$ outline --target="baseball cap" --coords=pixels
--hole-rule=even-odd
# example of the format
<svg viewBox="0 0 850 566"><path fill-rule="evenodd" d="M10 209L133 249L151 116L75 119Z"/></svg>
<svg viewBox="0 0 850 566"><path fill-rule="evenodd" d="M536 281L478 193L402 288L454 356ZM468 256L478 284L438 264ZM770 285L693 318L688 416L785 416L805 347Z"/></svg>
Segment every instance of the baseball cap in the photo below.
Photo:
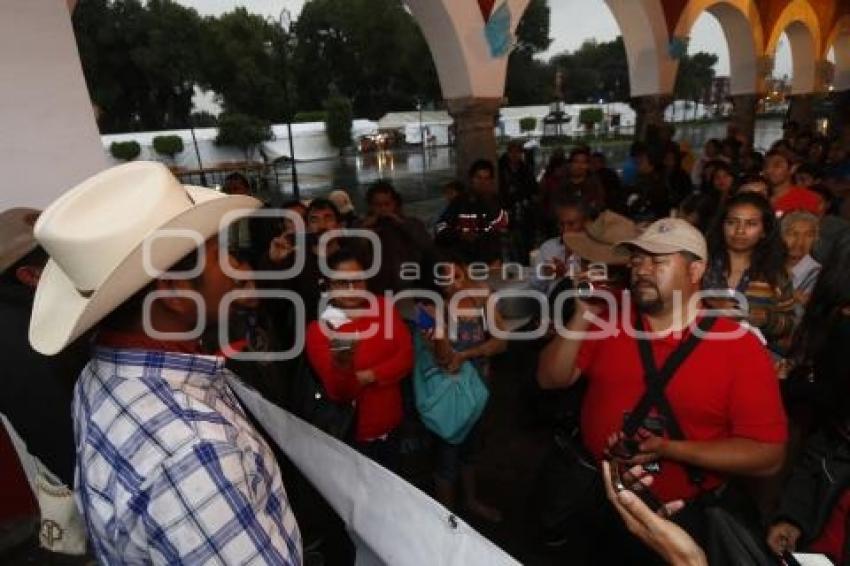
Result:
<svg viewBox="0 0 850 566"><path fill-rule="evenodd" d="M653 223L639 236L635 238L618 242L614 247L615 253L628 254L633 246L653 254L668 254L680 252L689 252L703 260L708 260L708 254L706 241L703 235L699 230L684 219L672 218L664 218Z"/></svg>

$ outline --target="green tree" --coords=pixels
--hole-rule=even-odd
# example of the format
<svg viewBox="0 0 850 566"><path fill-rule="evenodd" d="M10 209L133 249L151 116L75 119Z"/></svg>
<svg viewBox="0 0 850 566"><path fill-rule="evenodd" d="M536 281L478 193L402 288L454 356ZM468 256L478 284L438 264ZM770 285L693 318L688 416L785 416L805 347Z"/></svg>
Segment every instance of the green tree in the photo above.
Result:
<svg viewBox="0 0 850 566"><path fill-rule="evenodd" d="M173 159L176 155L184 150L184 145L181 137L176 135L166 135L164 136L155 136L152 141L154 150L159 154Z"/></svg>
<svg viewBox="0 0 850 566"><path fill-rule="evenodd" d="M331 82L349 98L356 115L376 119L392 109L414 108L418 97L427 105L441 99L439 83L431 54L418 26L400 0L312 0L305 4L295 25L296 45L293 62L298 86L299 110L322 110L321 102L329 98Z"/></svg>
<svg viewBox="0 0 850 566"><path fill-rule="evenodd" d="M563 86L565 101L572 103L596 102L600 99L609 100L628 100L630 96L628 66L623 38L619 37L612 41L599 43L594 40L585 41L580 48L572 53L562 53L555 56L550 60L550 65L555 69L561 69L564 75Z"/></svg>
<svg viewBox="0 0 850 566"><path fill-rule="evenodd" d="M345 97L338 93L332 88L332 94L325 102L325 109L326 115L325 120L326 134L332 146L339 149L340 152L351 145L352 141L352 131L353 115L351 102Z"/></svg>
<svg viewBox="0 0 850 566"><path fill-rule="evenodd" d="M527 132L534 131L537 126L537 118L533 117L524 117L519 120L520 132Z"/></svg>
<svg viewBox="0 0 850 566"><path fill-rule="evenodd" d="M679 62L674 92L677 98L696 101L703 99L708 89L710 89L715 75L714 67L718 61L717 55L701 52L690 55L686 55Z"/></svg>
<svg viewBox="0 0 850 566"><path fill-rule="evenodd" d="M93 101L101 110L100 128L103 133L184 127L188 123L194 87L201 67L198 60L198 46L201 42L201 20L197 13L170 0L148 0L144 5L138 0L80 0L74 12L73 23L86 81Z"/></svg>
<svg viewBox="0 0 850 566"><path fill-rule="evenodd" d="M268 121L283 121L288 110L284 103L283 84L283 63L280 50L284 38L281 28L258 15L249 13L246 9L241 7L218 18L208 17L204 19L204 40L201 50L202 71L200 79L201 86L220 94L225 112L252 115Z"/></svg>
<svg viewBox="0 0 850 566"><path fill-rule="evenodd" d="M593 129L596 124L601 123L604 119L604 113L602 109L597 107L589 107L581 110L579 116L579 122L589 131Z"/></svg>
<svg viewBox="0 0 850 566"><path fill-rule="evenodd" d="M253 160L262 142L273 139L273 134L269 122L252 116L238 113L224 113L219 118L219 130L215 141L216 145L237 147L242 151L247 162Z"/></svg>
<svg viewBox="0 0 850 566"><path fill-rule="evenodd" d="M535 58L535 55L548 49L552 41L550 35L550 10L547 0L532 0L517 27L517 44L509 57L506 81L506 96L510 105L526 105L547 103L551 101L554 72L548 64Z"/></svg>
<svg viewBox="0 0 850 566"><path fill-rule="evenodd" d="M131 161L137 158L141 152L141 148L138 142L131 140L132 141L120 142L112 142L110 145L110 153L114 158L125 161Z"/></svg>

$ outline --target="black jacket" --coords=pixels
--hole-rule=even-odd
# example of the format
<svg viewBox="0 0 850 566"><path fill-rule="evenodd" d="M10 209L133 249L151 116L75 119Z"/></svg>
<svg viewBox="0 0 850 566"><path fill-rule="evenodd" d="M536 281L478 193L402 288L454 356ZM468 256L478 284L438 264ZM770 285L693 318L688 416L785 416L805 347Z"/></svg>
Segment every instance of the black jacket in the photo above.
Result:
<svg viewBox="0 0 850 566"><path fill-rule="evenodd" d="M804 548L819 537L839 499L846 489L850 488L850 439L833 428L821 430L810 437L785 486L777 513L772 522L787 521L799 527L802 532L799 547ZM850 556L850 539L845 538L844 547L845 564Z"/></svg>
<svg viewBox="0 0 850 566"><path fill-rule="evenodd" d="M86 338L80 339L53 357L42 356L29 346L28 330L33 298L32 291L22 285L3 283L0 287L0 364L2 368L2 393L0 397L0 413L4 414L27 445L29 451L38 458L67 485L73 485L75 454L72 421L72 400L74 383L90 357Z"/></svg>

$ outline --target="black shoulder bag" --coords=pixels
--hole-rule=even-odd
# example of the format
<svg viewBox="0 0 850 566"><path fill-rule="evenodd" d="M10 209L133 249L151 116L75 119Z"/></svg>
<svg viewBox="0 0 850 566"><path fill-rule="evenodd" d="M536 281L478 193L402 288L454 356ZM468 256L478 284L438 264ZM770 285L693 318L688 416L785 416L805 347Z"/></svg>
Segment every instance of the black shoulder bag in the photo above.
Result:
<svg viewBox="0 0 850 566"><path fill-rule="evenodd" d="M702 540L698 540L712 565L758 566L775 563L762 540L746 527L739 514L726 509L720 495L713 493L705 493L695 502L701 507L704 514L704 530ZM646 391L626 420L623 431L627 437L633 437L642 426L650 411L655 408L665 421L667 435L674 440L687 440L665 393L666 388L681 365L700 343L701 337L713 327L717 319L705 316L698 324L699 331L692 332L676 350L670 354L659 370L655 364L649 340L637 338L638 346L645 373ZM704 479L703 470L693 466L685 466L689 481L699 487ZM643 332L642 320L638 316L635 326L636 330Z"/></svg>

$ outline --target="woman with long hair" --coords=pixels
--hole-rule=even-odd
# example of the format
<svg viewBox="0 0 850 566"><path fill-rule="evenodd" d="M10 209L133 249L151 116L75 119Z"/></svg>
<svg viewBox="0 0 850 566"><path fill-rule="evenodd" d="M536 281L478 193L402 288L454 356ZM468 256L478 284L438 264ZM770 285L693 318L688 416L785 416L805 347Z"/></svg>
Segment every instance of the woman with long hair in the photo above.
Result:
<svg viewBox="0 0 850 566"><path fill-rule="evenodd" d="M317 319L308 326L305 343L309 363L323 384L329 399L340 404L353 404L357 410L352 444L357 450L391 470L397 470L399 454L398 441L395 431L404 417L400 382L409 375L413 367L412 339L407 326L395 307L382 296L376 296L368 292L363 258L353 249L344 247L327 258L327 265L335 272L328 282L330 300Z"/></svg>
<svg viewBox="0 0 850 566"><path fill-rule="evenodd" d="M795 303L792 284L786 268L787 249L781 235L779 224L768 200L760 195L752 193L741 193L726 201L707 237L709 247L710 263L703 280L703 287L707 289L736 291L745 297L748 305L747 320L753 326L759 329L771 350L780 357L786 351L793 328Z"/></svg>

